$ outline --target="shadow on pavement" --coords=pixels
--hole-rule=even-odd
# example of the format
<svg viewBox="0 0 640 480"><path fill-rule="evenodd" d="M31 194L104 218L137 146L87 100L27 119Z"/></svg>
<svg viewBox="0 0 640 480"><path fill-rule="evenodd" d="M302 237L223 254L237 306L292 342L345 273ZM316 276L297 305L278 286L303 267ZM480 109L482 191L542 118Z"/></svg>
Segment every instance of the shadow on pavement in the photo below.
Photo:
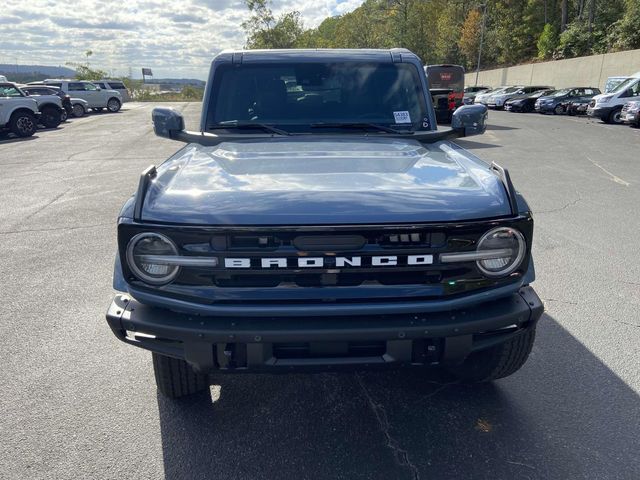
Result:
<svg viewBox="0 0 640 480"><path fill-rule="evenodd" d="M515 127L500 125L489 124L488 126L487 124L487 130L505 131L510 130L517 130L520 128Z"/></svg>
<svg viewBox="0 0 640 480"><path fill-rule="evenodd" d="M476 149L497 148L501 148L501 145L490 143L485 143L479 142L463 139L456 139L452 141L457 144L461 147L465 149Z"/></svg>
<svg viewBox="0 0 640 480"><path fill-rule="evenodd" d="M208 394L182 401L171 401L158 396L166 480L189 478L290 479L538 479L640 479L640 457L637 443L640 433L640 400L637 394L558 323L546 314L539 324L537 342L528 363L512 377L489 384L470 386L455 383L440 371L401 370L355 374L278 375L221 375L213 392L219 392L219 398Z"/></svg>
<svg viewBox="0 0 640 480"><path fill-rule="evenodd" d="M17 142L29 141L38 138L37 134L34 135L30 137L18 137L12 134L2 133L0 133L0 144L5 144Z"/></svg>

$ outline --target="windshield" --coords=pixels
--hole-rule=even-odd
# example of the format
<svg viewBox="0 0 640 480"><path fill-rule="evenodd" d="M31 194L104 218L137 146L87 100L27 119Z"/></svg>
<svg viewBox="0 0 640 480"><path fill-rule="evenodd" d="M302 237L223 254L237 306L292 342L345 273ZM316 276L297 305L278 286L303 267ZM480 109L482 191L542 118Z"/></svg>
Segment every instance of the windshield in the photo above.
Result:
<svg viewBox="0 0 640 480"><path fill-rule="evenodd" d="M516 92L522 88L523 87L510 87L505 89L500 93L502 93L507 94Z"/></svg>
<svg viewBox="0 0 640 480"><path fill-rule="evenodd" d="M0 85L0 97L22 97L23 93L16 87L12 85Z"/></svg>
<svg viewBox="0 0 640 480"><path fill-rule="evenodd" d="M548 95L553 93L553 90L538 90L540 91L536 91L528 95L528 97L533 98L539 98L539 97Z"/></svg>
<svg viewBox="0 0 640 480"><path fill-rule="evenodd" d="M372 63L343 62L339 63L297 63L222 65L216 71L207 117L207 129L219 127L227 122L268 124L290 131L310 131L311 125L321 123L369 123L406 130L418 130L429 128L426 104L419 73L415 65L403 63L388 64Z"/></svg>
<svg viewBox="0 0 640 480"><path fill-rule="evenodd" d="M626 77L610 77L605 84L604 93L609 93L614 91L620 84L629 79Z"/></svg>
<svg viewBox="0 0 640 480"><path fill-rule="evenodd" d="M611 93L618 93L625 90L634 83L640 81L640 78L637 78L631 77L619 84Z"/></svg>
<svg viewBox="0 0 640 480"><path fill-rule="evenodd" d="M558 97L566 95L572 90L570 89L560 89L562 90L558 90L548 96L554 97Z"/></svg>

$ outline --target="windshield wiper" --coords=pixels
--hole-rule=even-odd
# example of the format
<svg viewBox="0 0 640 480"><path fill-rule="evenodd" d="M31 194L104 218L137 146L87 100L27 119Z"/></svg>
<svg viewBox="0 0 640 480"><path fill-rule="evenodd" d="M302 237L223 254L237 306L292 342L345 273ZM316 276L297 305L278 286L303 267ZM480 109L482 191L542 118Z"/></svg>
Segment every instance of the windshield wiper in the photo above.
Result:
<svg viewBox="0 0 640 480"><path fill-rule="evenodd" d="M291 133L286 131L267 124L261 123L243 122L239 122L236 120L229 121L224 121L214 125L208 127L209 130L218 129L244 129L242 128L251 129L261 129L275 134L282 135L291 135Z"/></svg>
<svg viewBox="0 0 640 480"><path fill-rule="evenodd" d="M414 134L413 130L400 130L373 123L353 122L346 123L314 123L309 126L312 128L338 128L361 129L374 129L388 133L401 134Z"/></svg>

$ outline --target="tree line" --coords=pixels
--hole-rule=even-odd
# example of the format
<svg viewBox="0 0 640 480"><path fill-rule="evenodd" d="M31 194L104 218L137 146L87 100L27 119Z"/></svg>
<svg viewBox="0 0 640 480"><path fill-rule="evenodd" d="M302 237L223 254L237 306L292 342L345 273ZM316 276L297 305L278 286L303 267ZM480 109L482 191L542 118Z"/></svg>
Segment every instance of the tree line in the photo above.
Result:
<svg viewBox="0 0 640 480"><path fill-rule="evenodd" d="M481 62L482 68L513 65L536 60L559 59L640 48L640 0L367 0L359 7L347 14L327 18L316 28L306 28L298 11L291 11L275 16L271 8L271 0L244 0L251 15L242 25L247 35L246 48L382 48L405 47L419 55L425 64L446 63L460 64L469 69L476 69L481 36L484 37Z"/></svg>

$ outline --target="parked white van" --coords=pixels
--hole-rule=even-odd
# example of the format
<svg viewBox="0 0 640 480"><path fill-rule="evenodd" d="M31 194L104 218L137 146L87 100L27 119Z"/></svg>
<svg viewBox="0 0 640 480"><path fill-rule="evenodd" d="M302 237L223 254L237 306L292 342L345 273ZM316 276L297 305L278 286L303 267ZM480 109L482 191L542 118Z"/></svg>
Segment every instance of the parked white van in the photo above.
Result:
<svg viewBox="0 0 640 480"><path fill-rule="evenodd" d="M618 85L616 89L610 93L598 95L593 98L587 110L587 114L592 117L598 118L607 123L613 123L620 124L622 121L620 114L624 105L629 101L640 100L640 72L636 72L625 81Z"/></svg>

